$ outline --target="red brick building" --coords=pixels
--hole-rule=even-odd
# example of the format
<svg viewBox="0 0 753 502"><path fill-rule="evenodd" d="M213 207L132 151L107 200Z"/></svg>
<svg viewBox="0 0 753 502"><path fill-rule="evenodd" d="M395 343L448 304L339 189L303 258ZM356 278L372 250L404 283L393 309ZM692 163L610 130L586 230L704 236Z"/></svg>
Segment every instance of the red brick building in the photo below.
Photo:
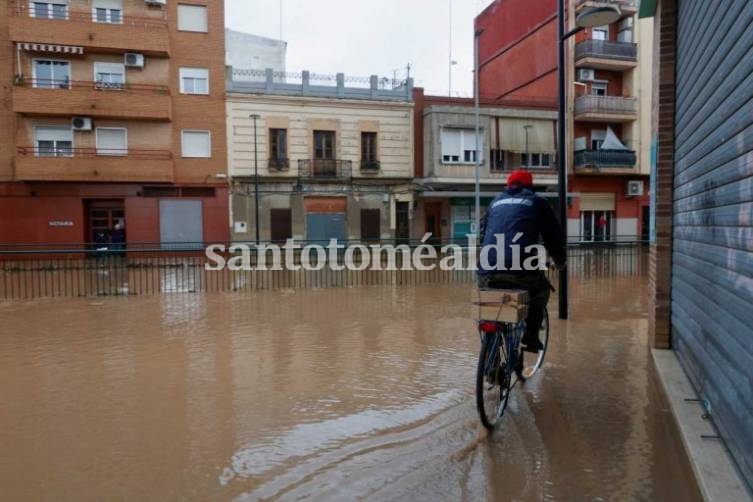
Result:
<svg viewBox="0 0 753 502"><path fill-rule="evenodd" d="M32 2L5 0L0 3L0 239L0 243L92 243L101 245L124 240L129 243L225 241L229 238L225 124L224 15L222 2L193 0L189 3L134 0L64 0Z"/></svg>
<svg viewBox="0 0 753 502"><path fill-rule="evenodd" d="M573 194L569 206L568 228L571 240L612 240L618 238L648 238L649 226L648 180L650 171L651 63L652 28L651 20L637 20L635 2L624 0L619 2L623 18L611 25L582 31L570 39L567 46L567 133L568 191ZM487 101L518 99L547 101L557 99L557 1L494 0L475 20L476 29L484 30L479 39L479 79L480 99ZM580 10L599 4L594 0L568 0L566 28L573 29L575 16Z"/></svg>

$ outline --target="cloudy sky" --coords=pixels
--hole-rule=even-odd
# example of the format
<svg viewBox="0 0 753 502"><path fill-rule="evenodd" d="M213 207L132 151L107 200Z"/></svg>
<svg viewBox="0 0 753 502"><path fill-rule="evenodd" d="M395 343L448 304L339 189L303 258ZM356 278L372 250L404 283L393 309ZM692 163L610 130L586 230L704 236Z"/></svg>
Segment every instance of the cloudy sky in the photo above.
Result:
<svg viewBox="0 0 753 502"><path fill-rule="evenodd" d="M349 75L366 76L373 74L392 77L395 69L402 78L408 62L417 86L422 86L430 93L447 93L449 76L450 6L452 1L452 57L457 63L453 68L453 94L472 96L473 38L473 18L491 0L381 0L377 2L366 0L226 0L226 25L233 29L279 39L281 27L283 40L288 42L287 71L309 70L319 73L343 72ZM280 12L282 2L282 27Z"/></svg>

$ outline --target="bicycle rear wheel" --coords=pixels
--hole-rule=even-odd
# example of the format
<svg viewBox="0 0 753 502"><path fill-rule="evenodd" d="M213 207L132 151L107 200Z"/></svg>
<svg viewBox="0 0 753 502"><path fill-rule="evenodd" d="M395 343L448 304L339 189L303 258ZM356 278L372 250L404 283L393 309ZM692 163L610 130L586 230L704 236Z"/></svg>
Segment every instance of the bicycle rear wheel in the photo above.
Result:
<svg viewBox="0 0 753 502"><path fill-rule="evenodd" d="M541 328L539 332L539 337L543 345L543 349L534 356L534 354L521 352L521 357L524 357L523 362L524 360L522 375L525 379L532 377L540 369L543 364L548 346L549 338L549 321L548 310L544 309L544 317Z"/></svg>
<svg viewBox="0 0 753 502"><path fill-rule="evenodd" d="M476 395L477 407L481 422L487 429L492 430L499 422L506 408L511 388L512 374L504 348L504 339L499 331L495 333L484 332L478 362L476 385Z"/></svg>

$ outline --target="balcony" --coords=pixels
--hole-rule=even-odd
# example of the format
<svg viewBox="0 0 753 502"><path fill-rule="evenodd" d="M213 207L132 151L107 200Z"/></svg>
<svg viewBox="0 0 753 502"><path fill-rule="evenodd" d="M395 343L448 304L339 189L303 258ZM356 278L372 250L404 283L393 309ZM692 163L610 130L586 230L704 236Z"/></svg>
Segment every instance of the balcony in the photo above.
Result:
<svg viewBox="0 0 753 502"><path fill-rule="evenodd" d="M268 167L269 171L274 172L284 172L289 171L289 158L268 158Z"/></svg>
<svg viewBox="0 0 753 502"><path fill-rule="evenodd" d="M602 96L592 95L584 95L576 98L574 105L574 118L578 121L607 122L629 122L637 119L637 99L630 97Z"/></svg>
<svg viewBox="0 0 753 502"><path fill-rule="evenodd" d="M97 82L56 82L36 80L26 80L13 87L13 112L32 115L89 116L103 118L167 121L171 120L171 101L168 88L164 86L131 84L116 84Z"/></svg>
<svg viewBox="0 0 753 502"><path fill-rule="evenodd" d="M311 180L334 181L343 181L350 180L352 175L352 162L348 160L326 159L305 159L298 161L299 177L303 179Z"/></svg>
<svg viewBox="0 0 753 502"><path fill-rule="evenodd" d="M637 11L637 4L636 0L577 0L576 5L576 13L587 8L591 8L603 6L607 4L615 5L619 6L621 12L624 17L634 15Z"/></svg>
<svg viewBox="0 0 753 502"><path fill-rule="evenodd" d="M623 71L637 66L637 45L633 43L588 39L580 42L575 47L575 67L580 67L600 69L615 71Z"/></svg>
<svg viewBox="0 0 753 502"><path fill-rule="evenodd" d="M600 169L631 169L635 168L636 162L636 152L632 150L582 150L575 152L574 161L574 167L577 169L585 168Z"/></svg>
<svg viewBox="0 0 753 502"><path fill-rule="evenodd" d="M16 42L30 42L79 46L96 50L112 50L138 52L150 55L160 55L165 56L169 54L169 35L167 22L164 18L123 16L118 23L94 22L91 11L78 11L67 8L49 17L35 17L29 3L19 3L8 8L10 40Z"/></svg>
<svg viewBox="0 0 753 502"><path fill-rule="evenodd" d="M360 160L360 169L361 173L366 174L378 174L381 168L380 160Z"/></svg>
<svg viewBox="0 0 753 502"><path fill-rule="evenodd" d="M172 182L174 179L172 153L168 151L156 150L139 150L131 149L109 155L98 155L95 148L74 148L53 152L34 147L18 147L15 159L15 180L20 181L138 182Z"/></svg>

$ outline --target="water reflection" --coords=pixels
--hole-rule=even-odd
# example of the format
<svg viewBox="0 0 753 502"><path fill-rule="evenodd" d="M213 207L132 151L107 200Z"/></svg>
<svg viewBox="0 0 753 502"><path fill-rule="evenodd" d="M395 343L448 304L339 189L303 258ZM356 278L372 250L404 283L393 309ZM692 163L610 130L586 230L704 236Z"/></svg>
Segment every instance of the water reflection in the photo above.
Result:
<svg viewBox="0 0 753 502"><path fill-rule="evenodd" d="M574 282L572 320L565 323L553 319L553 343L545 370L514 396L501 433L486 437L479 429L473 399L473 380L478 339L468 315L468 286L272 291L246 295L228 294L42 301L0 305L2 333L0 340L0 484L8 500L196 499L201 500L278 498L317 495L324 498L517 499L694 499L690 477L651 369L646 347L645 282L641 277Z"/></svg>

